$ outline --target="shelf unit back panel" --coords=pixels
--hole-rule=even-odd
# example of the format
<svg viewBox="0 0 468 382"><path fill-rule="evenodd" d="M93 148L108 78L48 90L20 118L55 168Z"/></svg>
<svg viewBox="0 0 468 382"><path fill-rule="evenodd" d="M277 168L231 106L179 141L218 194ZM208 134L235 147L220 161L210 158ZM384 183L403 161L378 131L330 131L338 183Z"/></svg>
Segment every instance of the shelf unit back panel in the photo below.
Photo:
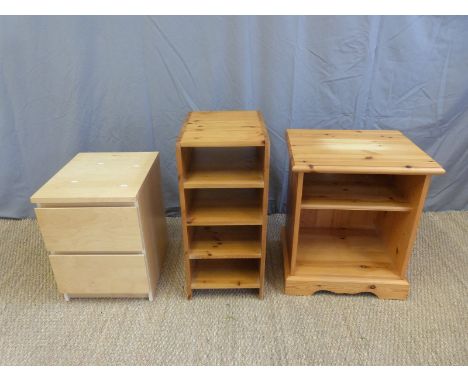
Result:
<svg viewBox="0 0 468 382"><path fill-rule="evenodd" d="M260 288L260 263L258 259L212 259L208 260L191 260L192 286L193 289L229 289Z"/></svg>
<svg viewBox="0 0 468 382"><path fill-rule="evenodd" d="M392 175L346 174L331 174L309 173L304 175L304 180L302 200L302 209L330 209L334 208L348 210L407 211L412 208L400 187L396 176Z"/></svg>
<svg viewBox="0 0 468 382"><path fill-rule="evenodd" d="M185 191L187 203L187 224L200 226L215 225L262 225L263 221L262 196L262 190L254 189L193 189Z"/></svg>
<svg viewBox="0 0 468 382"><path fill-rule="evenodd" d="M182 148L182 155L190 158L187 162L187 169L183 180L185 188L264 188L263 169L264 147L256 147L198 148Z"/></svg>

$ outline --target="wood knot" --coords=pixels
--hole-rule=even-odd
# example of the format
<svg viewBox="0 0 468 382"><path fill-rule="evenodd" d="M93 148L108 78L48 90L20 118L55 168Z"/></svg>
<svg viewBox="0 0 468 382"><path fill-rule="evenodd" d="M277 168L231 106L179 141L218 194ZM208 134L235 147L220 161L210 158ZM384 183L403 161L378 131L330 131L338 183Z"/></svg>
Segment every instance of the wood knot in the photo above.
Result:
<svg viewBox="0 0 468 382"><path fill-rule="evenodd" d="M412 168L412 166L410 165L405 165L406 168Z"/></svg>
<svg viewBox="0 0 468 382"><path fill-rule="evenodd" d="M370 284L369 289L376 289L376 286L375 285L371 285Z"/></svg>
<svg viewBox="0 0 468 382"><path fill-rule="evenodd" d="M366 156L365 158L366 160L373 159L373 157L371 156Z"/></svg>

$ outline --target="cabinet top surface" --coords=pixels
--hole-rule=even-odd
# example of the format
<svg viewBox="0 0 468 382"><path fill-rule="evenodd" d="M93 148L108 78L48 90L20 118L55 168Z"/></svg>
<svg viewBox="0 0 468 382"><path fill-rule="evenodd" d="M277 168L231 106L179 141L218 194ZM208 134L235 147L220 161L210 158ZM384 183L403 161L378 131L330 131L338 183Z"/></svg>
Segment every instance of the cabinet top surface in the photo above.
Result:
<svg viewBox="0 0 468 382"><path fill-rule="evenodd" d="M261 113L257 111L203 111L199 112L190 112L185 122L179 137L179 142L181 147L231 147L254 146L264 146L268 138L266 130Z"/></svg>
<svg viewBox="0 0 468 382"><path fill-rule="evenodd" d="M67 203L134 202L141 187L152 165L158 156L158 152L109 152L107 153L79 153L60 170L31 197L32 203Z"/></svg>
<svg viewBox="0 0 468 382"><path fill-rule="evenodd" d="M292 170L296 172L344 173L419 174L442 174L446 171L435 161L402 133L396 130L323 130L287 129L288 147L292 165Z"/></svg>

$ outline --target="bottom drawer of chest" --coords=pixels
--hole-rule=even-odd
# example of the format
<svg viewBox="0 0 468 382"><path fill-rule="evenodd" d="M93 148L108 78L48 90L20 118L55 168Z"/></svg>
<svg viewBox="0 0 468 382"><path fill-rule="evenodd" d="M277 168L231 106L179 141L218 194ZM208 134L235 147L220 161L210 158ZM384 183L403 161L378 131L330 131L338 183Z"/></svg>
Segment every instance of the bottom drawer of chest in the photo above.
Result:
<svg viewBox="0 0 468 382"><path fill-rule="evenodd" d="M66 255L49 255L50 261L59 291L74 296L92 297L93 296L131 296L148 294L148 280L146 270L145 259L143 254L120 255L104 254L68 254Z"/></svg>

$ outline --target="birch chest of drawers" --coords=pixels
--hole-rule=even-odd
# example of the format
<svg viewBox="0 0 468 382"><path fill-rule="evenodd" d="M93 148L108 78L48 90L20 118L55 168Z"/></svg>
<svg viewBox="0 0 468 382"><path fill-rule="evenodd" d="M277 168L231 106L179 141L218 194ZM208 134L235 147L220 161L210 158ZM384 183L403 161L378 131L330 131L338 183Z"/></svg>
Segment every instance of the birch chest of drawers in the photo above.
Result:
<svg viewBox="0 0 468 382"><path fill-rule="evenodd" d="M167 231L161 192L159 156L158 152L129 152L125 153L79 153L31 197L31 201L37 204L36 213L38 223L47 249L50 253L49 258L58 288L66 300L75 297L146 297L153 300L167 244Z"/></svg>

